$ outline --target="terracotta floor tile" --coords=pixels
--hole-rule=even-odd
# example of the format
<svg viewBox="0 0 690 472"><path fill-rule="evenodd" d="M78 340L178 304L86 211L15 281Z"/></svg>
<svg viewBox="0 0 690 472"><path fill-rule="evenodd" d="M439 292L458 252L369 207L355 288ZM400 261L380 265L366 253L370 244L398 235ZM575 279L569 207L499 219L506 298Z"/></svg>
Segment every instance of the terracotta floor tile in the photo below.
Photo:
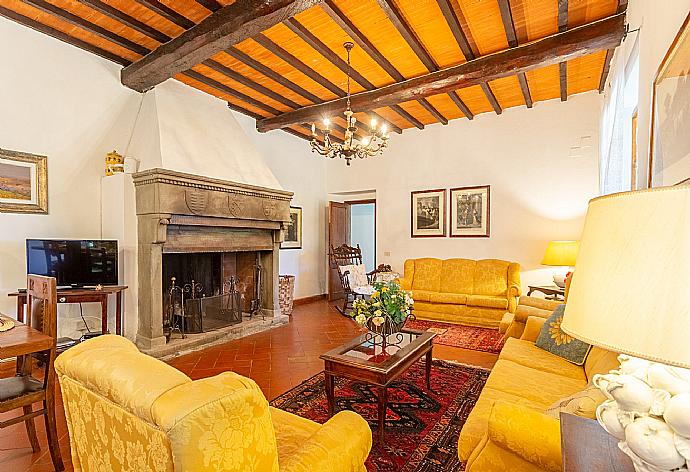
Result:
<svg viewBox="0 0 690 472"><path fill-rule="evenodd" d="M323 362L318 358L321 354L359 335L359 330L352 320L343 316L331 305L325 302L318 302L313 304L297 306L287 325L278 328L170 360L169 364L195 379L217 375L229 370L254 379L266 397L271 400L323 370ZM0 430L0 471L21 472L44 472L53 470L47 448L43 421L37 417L36 426L42 450L35 454L31 452L23 423ZM493 367L497 359L497 355L437 345L434 349L434 356L489 368ZM66 424L60 398L57 419L60 446L67 471L72 470L69 454L69 443ZM13 375L13 366L2 363L0 367L0 376ZM0 414L0 419L10 418L14 413Z"/></svg>

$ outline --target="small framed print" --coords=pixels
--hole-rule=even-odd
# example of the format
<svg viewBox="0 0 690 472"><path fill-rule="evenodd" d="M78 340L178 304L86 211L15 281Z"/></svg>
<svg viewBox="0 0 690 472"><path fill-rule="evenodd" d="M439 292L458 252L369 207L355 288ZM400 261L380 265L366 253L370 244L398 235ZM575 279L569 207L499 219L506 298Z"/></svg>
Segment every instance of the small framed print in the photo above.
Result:
<svg viewBox="0 0 690 472"><path fill-rule="evenodd" d="M0 149L0 212L15 213L48 213L47 174L47 158L43 156Z"/></svg>
<svg viewBox="0 0 690 472"><path fill-rule="evenodd" d="M284 241L281 244L281 249L302 249L302 207L290 207L290 222L285 233Z"/></svg>
<svg viewBox="0 0 690 472"><path fill-rule="evenodd" d="M446 189L440 189L438 190L428 190L411 192L411 237L446 237Z"/></svg>
<svg viewBox="0 0 690 472"><path fill-rule="evenodd" d="M451 237L490 237L490 186L485 186L463 187L451 189L450 234Z"/></svg>

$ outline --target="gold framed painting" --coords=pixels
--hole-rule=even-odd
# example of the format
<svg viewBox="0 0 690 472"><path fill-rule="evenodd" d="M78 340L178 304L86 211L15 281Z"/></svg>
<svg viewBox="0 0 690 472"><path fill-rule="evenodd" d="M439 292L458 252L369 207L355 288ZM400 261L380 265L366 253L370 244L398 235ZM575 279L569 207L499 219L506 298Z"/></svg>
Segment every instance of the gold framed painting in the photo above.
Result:
<svg viewBox="0 0 690 472"><path fill-rule="evenodd" d="M451 207L450 216L450 237L490 237L490 185L476 186L454 188L450 190Z"/></svg>
<svg viewBox="0 0 690 472"><path fill-rule="evenodd" d="M285 233L284 239L281 245L281 249L302 249L302 207L290 207L290 222Z"/></svg>
<svg viewBox="0 0 690 472"><path fill-rule="evenodd" d="M688 15L661 63L653 84L649 166L648 173L648 187L654 187L685 184L690 180L690 141L687 136L687 131L690 127L690 110L688 106L690 102L690 15Z"/></svg>
<svg viewBox="0 0 690 472"><path fill-rule="evenodd" d="M411 192L411 238L428 237L446 237L446 189L437 189L433 190L415 191Z"/></svg>
<svg viewBox="0 0 690 472"><path fill-rule="evenodd" d="M0 212L11 213L48 213L47 162L47 157L15 151L0 149Z"/></svg>

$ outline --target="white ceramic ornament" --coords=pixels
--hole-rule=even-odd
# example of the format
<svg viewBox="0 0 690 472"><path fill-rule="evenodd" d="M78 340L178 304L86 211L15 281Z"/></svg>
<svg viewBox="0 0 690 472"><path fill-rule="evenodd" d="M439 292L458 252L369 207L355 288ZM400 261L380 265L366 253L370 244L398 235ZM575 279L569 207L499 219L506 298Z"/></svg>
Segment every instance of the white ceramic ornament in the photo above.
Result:
<svg viewBox="0 0 690 472"><path fill-rule="evenodd" d="M669 366L657 363L653 363L649 366L648 373L648 380L650 385L654 388L660 389L668 391L672 395L676 395L682 393L690 393L690 370L676 367Z"/></svg>
<svg viewBox="0 0 690 472"><path fill-rule="evenodd" d="M620 373L632 375L646 382L648 370L650 364L648 361L623 354L622 354L617 357L621 365L619 369Z"/></svg>
<svg viewBox="0 0 690 472"><path fill-rule="evenodd" d="M609 434L622 441L625 440L625 428L619 419L619 409L614 400L608 400L598 406L596 413L597 419L600 424Z"/></svg>
<svg viewBox="0 0 690 472"><path fill-rule="evenodd" d="M648 384L633 375L609 373L599 377L595 376L593 383L617 402L619 407L622 411L635 412L643 415L648 414L655 401L655 396L653 390Z"/></svg>
<svg viewBox="0 0 690 472"><path fill-rule="evenodd" d="M663 417L666 422L672 429L676 433L687 438L690 438L690 393L682 393L681 394L675 395L669 400L666 403Z"/></svg>
<svg viewBox="0 0 690 472"><path fill-rule="evenodd" d="M651 417L641 417L636 420L625 428L625 439L629 448L641 459L660 468L670 470L682 467L686 464L685 458L677 451L674 441L674 434L670 427L664 422L658 419Z"/></svg>

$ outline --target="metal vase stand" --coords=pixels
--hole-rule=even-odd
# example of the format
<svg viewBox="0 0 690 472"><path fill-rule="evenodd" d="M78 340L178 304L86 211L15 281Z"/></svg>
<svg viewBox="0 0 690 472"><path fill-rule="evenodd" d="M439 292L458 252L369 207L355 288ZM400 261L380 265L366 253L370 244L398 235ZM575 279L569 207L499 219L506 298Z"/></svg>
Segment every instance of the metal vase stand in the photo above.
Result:
<svg viewBox="0 0 690 472"><path fill-rule="evenodd" d="M380 346L383 352L387 352L387 348L392 346L401 348L406 336L412 337L412 333L403 333L402 330L408 320L415 320L416 318L413 314L409 314L401 323L395 323L386 316L383 324L376 326L371 319L368 320L366 326L369 331L365 335L364 341L375 349Z"/></svg>

